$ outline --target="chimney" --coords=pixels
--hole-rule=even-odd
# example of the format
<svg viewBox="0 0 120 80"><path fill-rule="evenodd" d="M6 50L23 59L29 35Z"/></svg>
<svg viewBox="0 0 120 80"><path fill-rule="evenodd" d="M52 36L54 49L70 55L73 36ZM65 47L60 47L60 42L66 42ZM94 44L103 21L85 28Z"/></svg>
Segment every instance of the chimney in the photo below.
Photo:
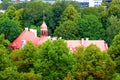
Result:
<svg viewBox="0 0 120 80"><path fill-rule="evenodd" d="M71 45L69 45L70 52L71 51L73 51L73 49Z"/></svg>
<svg viewBox="0 0 120 80"><path fill-rule="evenodd" d="M52 39L53 41L57 39L57 37L53 37Z"/></svg>
<svg viewBox="0 0 120 80"><path fill-rule="evenodd" d="M37 38L37 30L33 29L30 29L30 32L34 33L34 34Z"/></svg>
<svg viewBox="0 0 120 80"><path fill-rule="evenodd" d="M81 39L82 43L80 44L84 45L84 38Z"/></svg>
<svg viewBox="0 0 120 80"><path fill-rule="evenodd" d="M28 27L27 27L24 29L28 31Z"/></svg>
<svg viewBox="0 0 120 80"><path fill-rule="evenodd" d="M48 39L51 40L51 36L48 36Z"/></svg>
<svg viewBox="0 0 120 80"><path fill-rule="evenodd" d="M86 38L86 41L90 40L88 39L90 38Z"/></svg>

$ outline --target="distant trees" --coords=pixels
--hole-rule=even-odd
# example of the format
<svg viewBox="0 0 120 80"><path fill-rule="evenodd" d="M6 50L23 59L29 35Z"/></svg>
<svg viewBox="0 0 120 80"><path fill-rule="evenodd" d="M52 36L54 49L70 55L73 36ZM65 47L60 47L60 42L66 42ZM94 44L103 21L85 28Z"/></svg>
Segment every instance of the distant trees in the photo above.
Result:
<svg viewBox="0 0 120 80"><path fill-rule="evenodd" d="M55 25L51 27L52 29L52 33L54 33L54 31L56 28L57 27L58 27L60 23L61 15L66 8L66 6L69 4L64 1L57 1L59 2L55 2L52 6L53 18L53 23L51 24Z"/></svg>
<svg viewBox="0 0 120 80"><path fill-rule="evenodd" d="M69 21L74 21L79 15L77 11L73 6L74 5L69 4L64 11L61 16L61 21L60 19L61 24L65 21L71 20Z"/></svg>
<svg viewBox="0 0 120 80"><path fill-rule="evenodd" d="M1 0L2 2L0 5L2 6L2 10L6 10L8 7L9 6L11 5L11 0Z"/></svg>
<svg viewBox="0 0 120 80"><path fill-rule="evenodd" d="M73 39L80 39L80 34L79 36L78 28L77 24L74 23L74 21L68 21L70 20L66 21L61 24L60 25L60 26L55 29L54 36L61 37L64 39L68 40Z"/></svg>
<svg viewBox="0 0 120 80"><path fill-rule="evenodd" d="M79 18L79 15L76 9L70 4L71 5L68 5L66 9L64 11L61 16L60 25L56 28L54 32L54 36L62 37L64 39L68 39L66 40L71 39L80 39L78 29L77 23L76 25L75 20L78 16Z"/></svg>
<svg viewBox="0 0 120 80"><path fill-rule="evenodd" d="M111 16L112 15L116 16L120 18L120 8L119 10L120 5L120 1L118 0L112 0L112 1L108 9L108 14Z"/></svg>
<svg viewBox="0 0 120 80"><path fill-rule="evenodd" d="M82 37L88 37L93 40L96 39L94 40L99 39L104 39L105 35L105 31L103 27L102 26L102 25L99 21L97 17L94 15L84 15L83 18L80 19L78 23L79 29L78 27L79 31L79 35Z"/></svg>
<svg viewBox="0 0 120 80"><path fill-rule="evenodd" d="M120 20L117 16L113 16L113 15L108 19L108 23L110 23L106 26L108 26L106 30L107 38L108 43L111 44L114 37L116 35L120 33ZM112 32L111 33L111 31L112 31Z"/></svg>
<svg viewBox="0 0 120 80"><path fill-rule="evenodd" d="M15 12L16 10L14 6L9 6L6 11L5 14L5 16L9 18L9 19L13 19L15 16Z"/></svg>

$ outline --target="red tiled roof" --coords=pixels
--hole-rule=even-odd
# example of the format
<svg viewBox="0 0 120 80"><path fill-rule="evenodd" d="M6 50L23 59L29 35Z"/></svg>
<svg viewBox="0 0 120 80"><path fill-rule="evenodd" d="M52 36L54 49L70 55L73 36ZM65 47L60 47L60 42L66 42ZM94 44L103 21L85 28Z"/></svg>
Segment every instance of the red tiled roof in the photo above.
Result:
<svg viewBox="0 0 120 80"><path fill-rule="evenodd" d="M13 42L10 46L11 47L15 48L13 49L20 48L21 47L22 41L23 40L30 41L34 43L32 44L38 45L38 43L37 43L39 39L40 38L36 37L34 33L27 30L24 30Z"/></svg>
<svg viewBox="0 0 120 80"><path fill-rule="evenodd" d="M48 40L48 36L41 36L38 42L38 44L42 44L44 42Z"/></svg>
<svg viewBox="0 0 120 80"><path fill-rule="evenodd" d="M40 38L35 35L36 34L30 31L26 30L25 30L17 37L9 47L13 47L15 49L20 48L22 44L22 41L25 40L26 42L29 41L33 42L33 44L37 45L41 44L47 40L48 40L48 35L45 35L48 34L47 27L47 26L44 21L43 24L41 26L41 30L45 33L46 32L46 34L43 34L40 36ZM100 48L101 51L104 51L108 49L107 45L104 40L85 40L81 39L83 40L65 40L65 41L67 44L68 48L70 48L70 50L74 49L79 46L83 46L82 45L86 47L90 45L90 44L94 44L99 48Z"/></svg>
<svg viewBox="0 0 120 80"><path fill-rule="evenodd" d="M83 40L65 40L65 43L66 41L69 48L73 48L73 49L79 46L83 46L82 45L86 47L90 45L90 44L94 44L99 48L100 48L101 51L104 51L108 49L108 47L104 40L84 40L83 44L82 41Z"/></svg>

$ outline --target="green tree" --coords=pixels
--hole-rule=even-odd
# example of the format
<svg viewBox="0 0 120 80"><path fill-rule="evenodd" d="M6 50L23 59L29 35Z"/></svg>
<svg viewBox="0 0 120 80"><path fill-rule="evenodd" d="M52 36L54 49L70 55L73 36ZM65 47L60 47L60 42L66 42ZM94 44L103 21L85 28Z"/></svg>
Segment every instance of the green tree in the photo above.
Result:
<svg viewBox="0 0 120 80"><path fill-rule="evenodd" d="M29 71L33 70L33 68L34 56L37 52L37 49L32 43L28 42L22 49L16 50L11 53L12 58L11 56L12 62L15 66L17 66L19 72L31 72Z"/></svg>
<svg viewBox="0 0 120 80"><path fill-rule="evenodd" d="M119 48L120 44L119 46L120 42L120 32L119 34L115 36L112 42L112 44L111 44L109 49L108 52L112 58L115 62L117 66L116 69L116 71L120 73L120 67L119 69L120 65L120 62L119 64L120 60L120 46Z"/></svg>
<svg viewBox="0 0 120 80"><path fill-rule="evenodd" d="M52 6L53 18L53 22L54 26L52 26L52 30L54 30L51 32L55 32L53 31L55 30L58 25L59 27L59 22L62 14L68 4L67 2L63 1L56 1Z"/></svg>
<svg viewBox="0 0 120 80"><path fill-rule="evenodd" d="M62 80L74 80L74 79L70 72L69 72L65 78Z"/></svg>
<svg viewBox="0 0 120 80"><path fill-rule="evenodd" d="M8 3L12 1L10 0L1 0L3 4L4 3Z"/></svg>
<svg viewBox="0 0 120 80"><path fill-rule="evenodd" d="M105 7L104 11L101 12L101 22L103 26L104 29L106 30L108 23L107 25L108 20L109 16L108 18L108 13L106 7Z"/></svg>
<svg viewBox="0 0 120 80"><path fill-rule="evenodd" d="M78 12L78 13L81 12L82 8L83 8L81 4L79 2L75 1L72 1L68 4L72 4Z"/></svg>
<svg viewBox="0 0 120 80"><path fill-rule="evenodd" d="M84 15L95 15L99 20L101 17L101 11L103 10L99 8L101 7L85 7L85 9L84 7L82 11L81 9L81 14Z"/></svg>
<svg viewBox="0 0 120 80"><path fill-rule="evenodd" d="M16 10L14 6L9 6L5 12L5 16L9 18L9 19L13 19L15 16L15 12Z"/></svg>
<svg viewBox="0 0 120 80"><path fill-rule="evenodd" d="M0 79L3 80L17 80L15 79L19 80L20 74L19 76L19 72L17 72L17 68L12 66L13 67L7 67L4 71L0 71Z"/></svg>
<svg viewBox="0 0 120 80"><path fill-rule="evenodd" d="M78 31L78 27L76 23L73 22L75 21L67 21L63 22L63 24L59 24L61 25L55 29L54 36L61 37L64 39L70 40L71 39L80 39L79 32Z"/></svg>
<svg viewBox="0 0 120 80"><path fill-rule="evenodd" d="M42 75L42 80L59 80L63 79L72 68L74 63L74 59L73 54L70 53L68 48L67 47L66 43L63 40L59 39L53 42L49 40L44 43L39 47L38 54L36 55L36 59L34 65L36 74L37 73L41 73Z"/></svg>
<svg viewBox="0 0 120 80"><path fill-rule="evenodd" d="M52 6L50 4L46 3L44 3L40 1L41 2L31 2L27 4L26 5L24 11L23 17L23 21L25 28L27 26L28 27L32 25L39 26L42 24L43 20L43 15L45 19L44 20L46 21L48 26L51 26L49 25L53 23L51 22L52 20L52 16L51 18L52 14L51 15L52 11Z"/></svg>
<svg viewBox="0 0 120 80"><path fill-rule="evenodd" d="M17 68L16 67L12 65L10 58L10 53L9 55L10 52L8 48L8 46L10 43L7 39L6 41L3 34L1 35L0 36L0 79L3 80L14 80L19 78L19 73L17 72Z"/></svg>
<svg viewBox="0 0 120 80"><path fill-rule="evenodd" d="M24 9L28 3L23 3L25 2L19 4L15 4L13 5L16 9L17 10L21 9L22 7Z"/></svg>
<svg viewBox="0 0 120 80"><path fill-rule="evenodd" d="M114 73L112 79L113 80L120 80L120 73Z"/></svg>
<svg viewBox="0 0 120 80"><path fill-rule="evenodd" d="M11 20L10 19L6 17L2 17L1 19L0 17L0 34L4 33L3 34L5 35L5 39L7 39L12 42L21 32L21 30L18 26L18 25L15 21Z"/></svg>
<svg viewBox="0 0 120 80"><path fill-rule="evenodd" d="M8 53L9 53L9 52L7 48L10 43L7 39L6 41L3 34L1 35L0 36L0 71L2 71L6 68L10 66L10 62L8 61L10 61Z"/></svg>
<svg viewBox="0 0 120 80"><path fill-rule="evenodd" d="M117 18L117 16L111 16L108 20L108 26L106 30L107 37L107 41L110 45L115 35L117 35L120 31L120 19Z"/></svg>
<svg viewBox="0 0 120 80"><path fill-rule="evenodd" d="M19 25L20 26L24 25L23 24L22 22L24 10L22 7L21 9L19 9L15 11L15 16L14 14L13 20L17 22Z"/></svg>
<svg viewBox="0 0 120 80"><path fill-rule="evenodd" d="M79 80L97 80L95 79L100 80L106 80L111 79L112 75L115 71L114 68L115 70L115 65L111 58L107 53L103 52L102 53L98 47L97 49L97 46L92 44L92 45L89 46L83 50L83 47L80 53L80 50L79 53L76 54L76 59L77 63L75 64L75 68L73 70L74 79Z"/></svg>
<svg viewBox="0 0 120 80"><path fill-rule="evenodd" d="M79 15L77 11L72 4L69 4L64 11L61 16L61 18L60 22L63 23L64 21L68 21L69 20L74 21Z"/></svg>
<svg viewBox="0 0 120 80"><path fill-rule="evenodd" d="M4 13L0 12L0 18L4 16Z"/></svg>
<svg viewBox="0 0 120 80"><path fill-rule="evenodd" d="M112 1L108 9L108 13L110 16L113 15L118 17L119 19L120 17L120 7L119 9L120 5L120 0L112 0Z"/></svg>
<svg viewBox="0 0 120 80"><path fill-rule="evenodd" d="M20 79L18 80L42 80L42 78L41 74L35 74L34 72L30 72L28 73L20 73Z"/></svg>
<svg viewBox="0 0 120 80"><path fill-rule="evenodd" d="M104 28L103 28L101 23L95 15L84 15L84 17L77 23L79 27L78 31L79 29L79 35L82 37L88 37L93 40L100 39L104 39L105 35L105 31Z"/></svg>
<svg viewBox="0 0 120 80"><path fill-rule="evenodd" d="M0 0L2 1L1 6L2 4L2 10L6 10L8 7L9 6L11 5L11 0Z"/></svg>

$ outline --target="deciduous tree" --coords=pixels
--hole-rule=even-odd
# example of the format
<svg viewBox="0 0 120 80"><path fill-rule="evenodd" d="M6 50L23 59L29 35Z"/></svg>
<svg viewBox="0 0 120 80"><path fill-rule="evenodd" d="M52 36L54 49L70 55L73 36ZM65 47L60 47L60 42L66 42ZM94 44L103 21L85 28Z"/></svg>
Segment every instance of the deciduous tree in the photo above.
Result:
<svg viewBox="0 0 120 80"><path fill-rule="evenodd" d="M64 21L68 21L69 20L74 21L79 15L77 11L72 4L69 4L64 11L61 16L61 18L60 22L63 23Z"/></svg>
<svg viewBox="0 0 120 80"><path fill-rule="evenodd" d="M12 59L12 63L16 66L17 66L19 72L30 72L33 68L34 56L37 52L37 48L31 43L29 41L22 49L16 50L11 53Z"/></svg>
<svg viewBox="0 0 120 80"><path fill-rule="evenodd" d="M1 19L0 17L0 34L4 33L3 34L5 35L5 39L7 39L12 42L21 32L21 30L18 26L18 25L15 21L11 20L10 19L6 17L2 17Z"/></svg>
<svg viewBox="0 0 120 80"><path fill-rule="evenodd" d="M105 35L105 31L104 28L103 28L101 23L95 15L84 15L84 17L78 22L79 30L79 35L82 37L89 37L89 38L94 40L99 39L104 39Z"/></svg>
<svg viewBox="0 0 120 80"><path fill-rule="evenodd" d="M5 12L5 16L9 18L9 19L13 19L15 16L15 12L16 10L14 6L9 6Z"/></svg>
<svg viewBox="0 0 120 80"><path fill-rule="evenodd" d="M117 18L117 16L111 16L108 20L108 25L106 26L108 26L106 30L107 37L107 41L110 45L112 41L116 34L117 35L120 31L120 19Z"/></svg>
<svg viewBox="0 0 120 80"><path fill-rule="evenodd" d="M119 64L120 58L120 32L119 34L115 36L109 49L108 52L112 58L115 62L117 66L116 69L117 72L120 72L120 67L119 69L120 65L120 62Z"/></svg>
<svg viewBox="0 0 120 80"><path fill-rule="evenodd" d="M73 22L75 21L66 21L61 24L60 25L60 26L55 29L54 36L61 37L64 39L70 40L71 39L80 39L81 34L80 36L78 30L78 27L76 23Z"/></svg>
<svg viewBox="0 0 120 80"><path fill-rule="evenodd" d="M112 76L115 71L115 65L110 56L106 53L101 52L99 48L98 49L96 45L91 45L89 46L83 50L82 48L81 52L79 51L80 52L76 54L76 61L77 61L74 69L73 70L74 79L81 80L85 80L83 79L87 80L91 79L93 80L97 79L104 80L111 79Z"/></svg>
<svg viewBox="0 0 120 80"><path fill-rule="evenodd" d="M42 76L42 80L48 80L46 79L53 80L57 80L55 79L59 80L63 79L72 68L74 63L74 59L73 54L69 54L69 51L66 44L63 40L59 39L60 40L57 40L53 42L49 41L49 40L42 44L39 49L38 52L37 57L36 55L36 60L34 64L36 74L37 73L41 73L43 77Z"/></svg>
<svg viewBox="0 0 120 80"><path fill-rule="evenodd" d="M69 4L67 2L63 1L57 1L52 5L53 9L52 7L53 17L54 22L53 20L52 32L54 32L54 30L55 30L57 26L59 26L60 19L63 12L66 8L66 6Z"/></svg>

